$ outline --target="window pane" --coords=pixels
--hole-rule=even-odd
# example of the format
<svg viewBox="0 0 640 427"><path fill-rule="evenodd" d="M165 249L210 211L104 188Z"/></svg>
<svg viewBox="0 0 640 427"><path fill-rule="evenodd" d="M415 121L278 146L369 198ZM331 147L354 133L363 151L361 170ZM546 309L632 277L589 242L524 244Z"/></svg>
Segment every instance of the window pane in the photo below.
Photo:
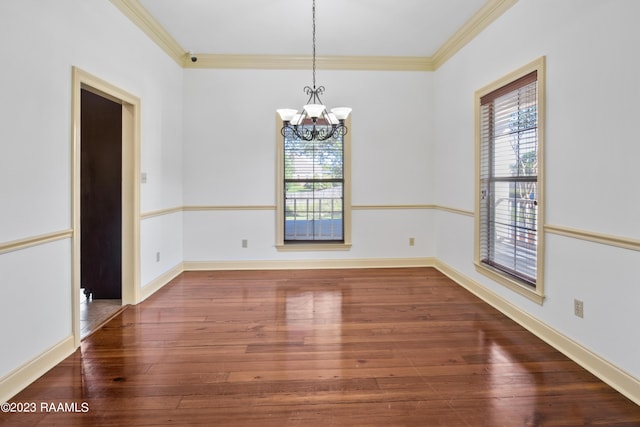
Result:
<svg viewBox="0 0 640 427"><path fill-rule="evenodd" d="M493 185L492 193L496 196L492 200L493 219L489 221L492 231L492 245L485 255L492 265L501 265L519 277L529 281L534 281L536 276L537 222L537 182L498 182Z"/></svg>
<svg viewBox="0 0 640 427"><path fill-rule="evenodd" d="M480 260L484 263L507 273L535 286L537 266L537 235L538 201L537 186L538 164L538 148L536 92L538 85L534 82L493 97L487 96L490 101L482 105L481 111L480 172Z"/></svg>
<svg viewBox="0 0 640 427"><path fill-rule="evenodd" d="M343 146L341 138L332 138L326 141L306 141L298 139L285 138L284 146L285 154L285 179L329 179L342 178L343 174Z"/></svg>
<svg viewBox="0 0 640 427"><path fill-rule="evenodd" d="M285 183L285 240L343 240L343 182L308 182L291 182Z"/></svg>

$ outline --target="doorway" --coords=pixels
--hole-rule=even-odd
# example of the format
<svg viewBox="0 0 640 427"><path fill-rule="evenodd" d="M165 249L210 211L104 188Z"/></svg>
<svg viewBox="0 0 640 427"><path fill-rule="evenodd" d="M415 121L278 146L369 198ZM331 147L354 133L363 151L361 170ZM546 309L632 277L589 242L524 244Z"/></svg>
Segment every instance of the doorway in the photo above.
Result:
<svg viewBox="0 0 640 427"><path fill-rule="evenodd" d="M122 252L122 122L121 105L82 88L81 93L81 280L81 286L87 299L96 300L121 300L122 294L121 260Z"/></svg>
<svg viewBox="0 0 640 427"><path fill-rule="evenodd" d="M139 183L139 139L140 102L138 98L92 75L74 67L73 75L72 130L73 144L73 199L72 204L73 220L73 260L72 329L76 347L80 346L80 340L124 306L137 303L139 299ZM90 325L87 316L96 317Z"/></svg>
<svg viewBox="0 0 640 427"><path fill-rule="evenodd" d="M96 327L118 311L122 304L122 126L122 105L85 89L81 89L80 160L81 179L80 222L80 277L82 294L80 310L81 336L85 336L92 332Z"/></svg>

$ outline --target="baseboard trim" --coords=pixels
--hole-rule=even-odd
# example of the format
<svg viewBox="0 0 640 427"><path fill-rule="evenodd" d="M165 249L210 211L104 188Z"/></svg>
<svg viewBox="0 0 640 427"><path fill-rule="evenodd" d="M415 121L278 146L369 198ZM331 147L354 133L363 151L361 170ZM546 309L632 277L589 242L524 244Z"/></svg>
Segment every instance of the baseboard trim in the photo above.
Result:
<svg viewBox="0 0 640 427"><path fill-rule="evenodd" d="M637 379L581 345L515 306L492 291L465 275L439 260L436 260L434 267L458 284L501 312L590 372L638 405L640 405L640 380Z"/></svg>
<svg viewBox="0 0 640 427"><path fill-rule="evenodd" d="M351 268L382 268L405 267L432 267L435 263L435 258L427 257L421 258L389 258L367 259L316 259L294 260L272 260L220 261L192 261L184 262L184 271L190 271L217 270L271 270L294 269L328 269Z"/></svg>
<svg viewBox="0 0 640 427"><path fill-rule="evenodd" d="M74 343L74 337L71 335L61 341L35 358L11 372L0 380L0 402L7 402L16 395L48 371L64 360L76 350Z"/></svg>
<svg viewBox="0 0 640 427"><path fill-rule="evenodd" d="M175 266L166 272L154 279L143 287L142 288L140 294L140 300L136 303L139 303L145 300L167 284L176 277L184 271L184 263L180 263Z"/></svg>

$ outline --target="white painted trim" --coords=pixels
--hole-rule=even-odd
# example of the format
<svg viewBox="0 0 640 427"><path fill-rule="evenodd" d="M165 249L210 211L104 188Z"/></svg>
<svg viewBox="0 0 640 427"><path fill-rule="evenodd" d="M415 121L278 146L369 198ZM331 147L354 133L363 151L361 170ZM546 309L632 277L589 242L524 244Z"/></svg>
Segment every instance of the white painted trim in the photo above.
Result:
<svg viewBox="0 0 640 427"><path fill-rule="evenodd" d="M70 238L73 236L73 230L71 229L59 231L31 237L7 242L5 243L0 243L0 254L2 254L28 248L47 243Z"/></svg>
<svg viewBox="0 0 640 427"><path fill-rule="evenodd" d="M358 210L410 210L414 209L419 210L423 209L424 210L436 209L438 206L431 204L404 204L400 205L353 205L351 209Z"/></svg>
<svg viewBox="0 0 640 427"><path fill-rule="evenodd" d="M182 65L188 54L178 43L155 19L138 0L110 0L114 5L140 29L169 56L180 65Z"/></svg>
<svg viewBox="0 0 640 427"><path fill-rule="evenodd" d="M536 222L541 230L545 220L545 154L546 80L546 57L542 56L492 82L476 91L474 95L474 123L475 135L474 142L475 168L474 201L475 211L479 213L474 216L474 256L473 261L478 272L487 276L496 282L540 304L544 302L545 270L545 231L536 234L536 268L535 287L531 288L523 284L514 276L490 267L482 262L480 258L480 243L481 221L480 217L481 205L481 181L480 176L482 155L481 148L482 144L481 119L481 98L535 71L537 75L536 81L537 85L536 97L537 115L537 178L536 182L537 200L537 211Z"/></svg>
<svg viewBox="0 0 640 427"><path fill-rule="evenodd" d="M71 335L33 359L8 374L0 380L0 402L6 402L51 369L61 362L75 351L74 337Z"/></svg>
<svg viewBox="0 0 640 427"><path fill-rule="evenodd" d="M277 210L277 205L193 205L181 207L183 211L207 211L230 210ZM467 212L453 208L449 208L431 204L405 204L403 205L352 205L352 210L385 210L422 209L440 209L450 211Z"/></svg>
<svg viewBox="0 0 640 427"><path fill-rule="evenodd" d="M169 215L175 213L183 212L185 209L182 207L174 207L172 208L162 209L154 211L145 212L140 215L141 220L159 216Z"/></svg>
<svg viewBox="0 0 640 427"><path fill-rule="evenodd" d="M322 259L300 260L252 260L240 261L236 260L230 261L190 261L184 262L184 271L190 271L243 270L283 270L306 269L330 269L353 268L389 268L412 267L429 267L435 265L435 259L430 257L422 258L391 258L369 259Z"/></svg>
<svg viewBox="0 0 640 427"><path fill-rule="evenodd" d="M487 27L515 4L518 0L487 0L484 6L475 14L458 30L435 52L431 58L435 70L441 66L478 35Z"/></svg>
<svg viewBox="0 0 640 427"><path fill-rule="evenodd" d="M591 351L536 318L525 312L495 293L441 261L437 260L434 267L472 293L507 316L593 374L619 392L640 406L640 380L627 373Z"/></svg>
<svg viewBox="0 0 640 427"><path fill-rule="evenodd" d="M150 282L141 288L140 302L145 300L163 287L180 274L184 271L184 267L183 263L179 263L168 271L157 277Z"/></svg>
<svg viewBox="0 0 640 427"><path fill-rule="evenodd" d="M275 126L276 172L275 176L276 182L276 209L275 246L278 251L301 251L310 250L309 244L285 244L285 226L284 175L284 138L280 131L283 125L280 115L276 113L275 116L276 122ZM351 138L352 132L347 132L342 141L343 151L343 174L342 189L343 193L342 202L343 228L342 243L331 242L318 243L318 248L324 250L350 250L352 243L352 197L351 164L352 142ZM351 116L345 120L345 126L351 129Z"/></svg>
<svg viewBox="0 0 640 427"><path fill-rule="evenodd" d="M140 285L140 166L141 102L139 98L117 87L102 79L74 66L72 70L72 75L71 168L71 221L73 229L72 248L72 330L76 340L76 346L80 346L80 322L79 318L80 272L81 241L80 212L81 175L80 171L81 137L80 133L81 111L81 90L84 89L122 105L122 305L135 304L139 301Z"/></svg>
<svg viewBox="0 0 640 427"><path fill-rule="evenodd" d="M608 245L625 249L637 251L640 251L640 240L622 236L616 236L607 234L599 233L567 227L555 225L545 224L544 229L545 232L571 238L583 240L595 243Z"/></svg>
<svg viewBox="0 0 640 427"><path fill-rule="evenodd" d="M277 210L276 205L187 205L153 211L146 212L140 215L146 217L158 216L172 213L180 211L212 211L235 210ZM428 210L433 209L469 216L473 216L475 212L462 209L440 205L432 204L384 204L382 205L352 205L352 210L407 210L412 209L421 210L419 209Z"/></svg>
<svg viewBox="0 0 640 427"><path fill-rule="evenodd" d="M475 213L472 211L465 210L457 208L449 207L448 206L436 205L435 208L436 209L440 211L452 213L459 215L474 217Z"/></svg>
<svg viewBox="0 0 640 427"><path fill-rule="evenodd" d="M527 285L509 277L502 272L487 265L478 262L474 262L475 268L477 272L486 276L496 283L498 283L540 305L544 304L545 296L532 289Z"/></svg>
<svg viewBox="0 0 640 427"><path fill-rule="evenodd" d="M196 63L185 57L182 64L183 68L202 69L284 69L289 70L308 69L312 60L312 56L296 55L252 55L194 53L198 59ZM431 71L435 70L431 59L427 57L363 56L318 56L316 60L317 69L336 70L394 71Z"/></svg>
<svg viewBox="0 0 640 427"><path fill-rule="evenodd" d="M185 206L181 209L184 211L217 211L240 210L276 210L276 205L194 205L190 206Z"/></svg>
<svg viewBox="0 0 640 427"><path fill-rule="evenodd" d="M321 241L317 243L297 243L279 244L275 245L276 249L280 252L302 252L325 251L350 251L352 245L344 243L335 243L323 242Z"/></svg>

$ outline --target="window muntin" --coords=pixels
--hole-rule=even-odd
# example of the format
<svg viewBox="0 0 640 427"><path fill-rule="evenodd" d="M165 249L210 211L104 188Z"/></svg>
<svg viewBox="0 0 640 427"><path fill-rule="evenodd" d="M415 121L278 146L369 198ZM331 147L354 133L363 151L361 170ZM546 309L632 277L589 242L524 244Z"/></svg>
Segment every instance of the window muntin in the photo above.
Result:
<svg viewBox="0 0 640 427"><path fill-rule="evenodd" d="M476 109L477 131L476 137L478 174L476 208L476 237L475 264L479 272L539 303L543 302L543 259L544 235L542 231L543 217L543 202L544 70L544 56L531 63L476 92Z"/></svg>
<svg viewBox="0 0 640 427"><path fill-rule="evenodd" d="M345 183L344 166L344 137L337 136L324 141L307 141L294 137L285 137L283 144L283 167L284 213L283 217L284 243L299 242L311 243L316 242L344 243L344 187Z"/></svg>

